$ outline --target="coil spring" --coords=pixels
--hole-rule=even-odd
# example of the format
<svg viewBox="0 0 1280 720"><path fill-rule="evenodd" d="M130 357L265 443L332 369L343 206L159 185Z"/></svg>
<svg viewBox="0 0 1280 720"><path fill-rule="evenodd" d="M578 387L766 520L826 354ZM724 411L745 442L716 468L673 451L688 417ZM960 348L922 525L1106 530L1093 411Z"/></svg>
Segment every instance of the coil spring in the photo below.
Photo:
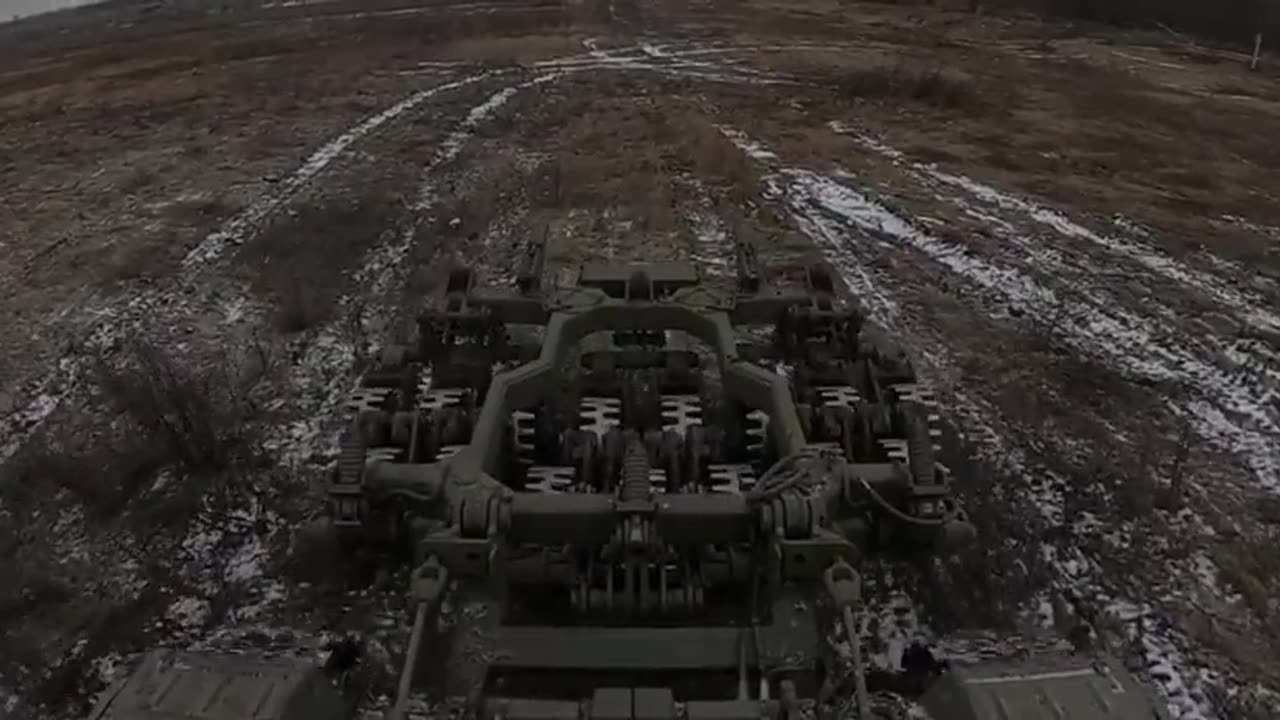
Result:
<svg viewBox="0 0 1280 720"><path fill-rule="evenodd" d="M629 443L624 458L619 494L619 499L624 501L648 499L651 493L650 464L648 455L643 444L637 439L633 438Z"/></svg>

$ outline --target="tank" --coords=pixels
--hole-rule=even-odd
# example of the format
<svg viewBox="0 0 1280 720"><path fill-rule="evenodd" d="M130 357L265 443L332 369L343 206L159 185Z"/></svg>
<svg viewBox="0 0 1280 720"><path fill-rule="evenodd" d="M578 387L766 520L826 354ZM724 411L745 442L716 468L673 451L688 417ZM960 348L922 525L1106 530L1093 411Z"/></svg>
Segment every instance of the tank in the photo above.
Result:
<svg viewBox="0 0 1280 720"><path fill-rule="evenodd" d="M328 490L328 514L346 552L404 566L412 627L388 720L403 720L421 696L465 697L468 716L487 720L751 720L809 717L833 706L851 664L857 717L871 718L870 693L883 689L918 698L937 720L1161 718L1148 691L1105 653L1048 655L945 668L923 651L893 678L866 672L859 642L838 653L830 629L858 638L863 603L860 568L871 557L927 562L961 548L976 535L952 489L952 470L938 457L942 409L906 354L839 294L828 266L800 266L786 286L740 247L737 281L713 286L688 264L585 264L572 287L543 287L542 247L532 245L510 286L485 287L471 269L456 267L420 316L410 343L384 348L346 402L349 418ZM94 720L338 718L333 684L302 665L158 653L95 711ZM435 621L447 598L453 622Z"/></svg>
<svg viewBox="0 0 1280 720"><path fill-rule="evenodd" d="M1086 718L1092 720L1168 720L1168 715L1158 704L1151 688L1139 682L1112 656L1093 657L1062 653L1055 653L955 667L933 682L920 701L936 720L1002 720L1009 717L1024 720L1059 720L1063 718Z"/></svg>
<svg viewBox="0 0 1280 720"><path fill-rule="evenodd" d="M298 658L260 656L230 653L179 652L157 649L147 654L129 677L115 684L104 693L89 716L90 720L345 720L351 716L354 706L352 694L342 692L321 666Z"/></svg>

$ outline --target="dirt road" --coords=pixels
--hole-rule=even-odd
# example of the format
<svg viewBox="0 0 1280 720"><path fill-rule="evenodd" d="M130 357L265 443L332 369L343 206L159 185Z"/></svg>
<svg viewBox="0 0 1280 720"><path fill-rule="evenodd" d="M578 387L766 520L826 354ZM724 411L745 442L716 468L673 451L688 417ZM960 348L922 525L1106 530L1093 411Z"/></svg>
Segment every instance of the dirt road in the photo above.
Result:
<svg viewBox="0 0 1280 720"><path fill-rule="evenodd" d="M528 237L549 232L548 280L561 279L585 258L689 259L726 276L733 237L747 238L767 262L830 261L852 294L920 359L957 431L950 453L984 537L980 547L924 579L902 568L883 568L884 635L922 633L959 652L958 629L1049 632L1065 603L1121 636L1145 617L1137 646L1179 718L1276 717L1280 683L1280 560L1280 144L1280 87L1275 79L1136 36L1070 33L1050 25L875 4L504 0L472 3L296 2L155 8L120 2L0 30L0 337L0 557L19 558L0 598L0 683L11 718L74 716L124 659L149 644L275 643L314 648L329 631L380 624L394 655L401 613L381 595L351 611L305 573L294 531L312 513L352 368L372 345L398 333L453 259L500 279ZM119 364L153 345L164 355L146 369L172 371L184 408L218 420L178 455L159 449Z"/></svg>

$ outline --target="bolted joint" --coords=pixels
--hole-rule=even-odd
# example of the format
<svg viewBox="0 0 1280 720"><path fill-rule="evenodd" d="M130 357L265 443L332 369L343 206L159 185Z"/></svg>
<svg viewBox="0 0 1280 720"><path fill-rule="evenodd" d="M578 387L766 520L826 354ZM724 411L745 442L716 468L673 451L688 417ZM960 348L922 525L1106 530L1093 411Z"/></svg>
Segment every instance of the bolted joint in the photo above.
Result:
<svg viewBox="0 0 1280 720"><path fill-rule="evenodd" d="M842 608L846 607L855 608L861 604L861 582L859 573L841 558L827 568L824 574L824 583L827 591L838 607Z"/></svg>
<svg viewBox="0 0 1280 720"><path fill-rule="evenodd" d="M436 556L433 556L416 568L410 581L410 594L413 599L422 603L433 604L441 599L448 582L448 570L442 566Z"/></svg>

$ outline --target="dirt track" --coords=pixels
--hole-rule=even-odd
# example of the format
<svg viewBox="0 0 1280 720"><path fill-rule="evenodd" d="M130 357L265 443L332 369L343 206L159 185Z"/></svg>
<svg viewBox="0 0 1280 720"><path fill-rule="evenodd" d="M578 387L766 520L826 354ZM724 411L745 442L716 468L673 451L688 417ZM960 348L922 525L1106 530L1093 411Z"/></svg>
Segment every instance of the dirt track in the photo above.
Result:
<svg viewBox="0 0 1280 720"><path fill-rule="evenodd" d="M766 263L829 260L864 307L920 357L961 437L953 454L985 542L927 583L886 568L881 592L908 591L924 613L895 615L898 633L1049 626L1064 594L1120 635L1134 616L1149 618L1138 644L1179 717L1277 717L1280 652L1280 312L1280 144L1280 87L1275 79L1133 37L1068 35L1051 26L867 3L508 2L458 4L321 3L135 18L126 5L85 11L130 19L109 30L60 15L69 32L9 29L0 82L0 316L0 480L0 553L20 565L0 599L0 683L18 720L75 712L125 656L149 644L244 641L250 630L310 646L321 633L372 622L342 610L287 557L293 529L312 513L343 394L366 347L401 331L446 261L463 261L500 280L526 238L548 231L552 282L589 257L694 259L713 275L727 273L732 235L754 241ZM251 468L177 467L93 388L103 359L127 355L144 336L226 396L214 403L237 432L259 440Z"/></svg>

